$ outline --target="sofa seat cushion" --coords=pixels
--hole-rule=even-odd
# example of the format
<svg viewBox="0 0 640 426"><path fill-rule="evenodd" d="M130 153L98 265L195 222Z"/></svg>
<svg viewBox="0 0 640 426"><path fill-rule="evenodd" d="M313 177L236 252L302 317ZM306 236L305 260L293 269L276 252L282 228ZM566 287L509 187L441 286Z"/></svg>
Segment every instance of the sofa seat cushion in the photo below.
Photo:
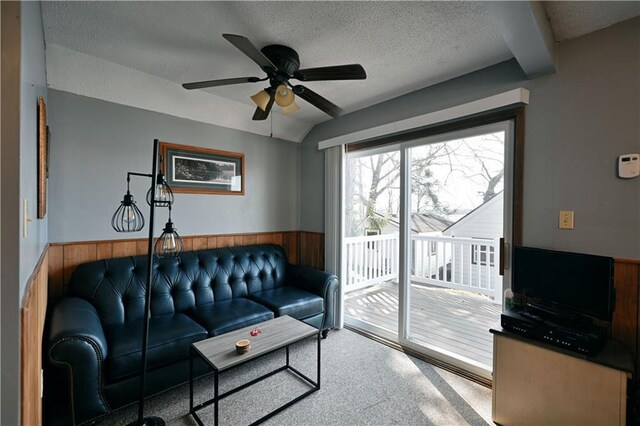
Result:
<svg viewBox="0 0 640 426"><path fill-rule="evenodd" d="M275 318L273 312L265 307L250 300L242 298L238 298L205 305L198 307L193 317L198 323L205 327L210 336L215 336Z"/></svg>
<svg viewBox="0 0 640 426"><path fill-rule="evenodd" d="M274 289L251 294L249 297L253 300L269 308L275 313L276 317L286 315L290 316L297 319L303 319L315 315L323 313L323 298L302 290L292 287L285 286Z"/></svg>
<svg viewBox="0 0 640 426"><path fill-rule="evenodd" d="M191 343L207 338L207 331L200 325L184 314L177 314L150 318L147 362L148 370L188 358ZM142 319L122 324L106 326L105 331L109 349L109 353L106 364L108 380L119 380L129 376L139 374L142 367Z"/></svg>

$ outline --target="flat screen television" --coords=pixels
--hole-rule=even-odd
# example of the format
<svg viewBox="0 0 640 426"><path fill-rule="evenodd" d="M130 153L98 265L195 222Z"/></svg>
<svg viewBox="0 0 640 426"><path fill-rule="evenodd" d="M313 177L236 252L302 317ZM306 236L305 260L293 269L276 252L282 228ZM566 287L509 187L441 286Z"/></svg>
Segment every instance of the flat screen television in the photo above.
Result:
<svg viewBox="0 0 640 426"><path fill-rule="evenodd" d="M513 256L512 290L528 297L536 298L570 312L584 314L606 320L611 320L615 304L614 283L614 258L586 254L566 252L519 246L515 246Z"/></svg>

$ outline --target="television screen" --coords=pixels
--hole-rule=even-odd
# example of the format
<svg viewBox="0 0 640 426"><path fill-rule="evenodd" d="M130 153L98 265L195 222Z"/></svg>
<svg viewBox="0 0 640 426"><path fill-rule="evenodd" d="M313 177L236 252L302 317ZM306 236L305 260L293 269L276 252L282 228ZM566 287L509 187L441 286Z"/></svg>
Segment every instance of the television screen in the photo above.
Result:
<svg viewBox="0 0 640 426"><path fill-rule="evenodd" d="M607 257L516 246L513 255L513 271L512 290L528 297L533 297L560 305L570 310L607 320L612 318L614 306L613 274L614 268L614 258Z"/></svg>

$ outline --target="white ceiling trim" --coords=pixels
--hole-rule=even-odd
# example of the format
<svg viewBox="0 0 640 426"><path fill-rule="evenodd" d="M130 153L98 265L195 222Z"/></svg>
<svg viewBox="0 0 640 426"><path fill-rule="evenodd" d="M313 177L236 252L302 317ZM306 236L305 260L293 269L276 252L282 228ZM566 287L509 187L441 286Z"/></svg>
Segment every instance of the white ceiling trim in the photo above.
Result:
<svg viewBox="0 0 640 426"><path fill-rule="evenodd" d="M513 90L463 104L398 121L389 123L320 141L317 146L320 150L332 147L356 142L422 127L492 110L518 104L529 104L529 91L523 88L519 88Z"/></svg>
<svg viewBox="0 0 640 426"><path fill-rule="evenodd" d="M48 86L54 89L179 117L260 135L269 136L271 131L271 120L255 121L251 120L255 107L202 91L187 91L177 83L49 42L46 47L46 58ZM278 114L273 117L273 136L279 138L299 143L314 125Z"/></svg>

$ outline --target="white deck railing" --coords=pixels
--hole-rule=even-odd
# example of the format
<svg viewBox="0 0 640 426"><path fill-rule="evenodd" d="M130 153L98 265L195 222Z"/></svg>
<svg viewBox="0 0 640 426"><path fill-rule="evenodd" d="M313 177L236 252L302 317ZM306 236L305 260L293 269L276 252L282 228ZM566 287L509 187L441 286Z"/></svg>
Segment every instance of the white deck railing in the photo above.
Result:
<svg viewBox="0 0 640 426"><path fill-rule="evenodd" d="M346 291L350 291L370 286L371 285L398 278L398 261L399 257L398 246L398 234L385 234L380 235L345 238L346 270Z"/></svg>
<svg viewBox="0 0 640 426"><path fill-rule="evenodd" d="M501 300L501 279L499 275L499 240L465 238L441 236L413 235L411 251L411 281L455 289L471 291L489 296L499 304ZM345 238L346 268L346 292L367 287L374 284L398 278L398 234L385 234L383 235Z"/></svg>

